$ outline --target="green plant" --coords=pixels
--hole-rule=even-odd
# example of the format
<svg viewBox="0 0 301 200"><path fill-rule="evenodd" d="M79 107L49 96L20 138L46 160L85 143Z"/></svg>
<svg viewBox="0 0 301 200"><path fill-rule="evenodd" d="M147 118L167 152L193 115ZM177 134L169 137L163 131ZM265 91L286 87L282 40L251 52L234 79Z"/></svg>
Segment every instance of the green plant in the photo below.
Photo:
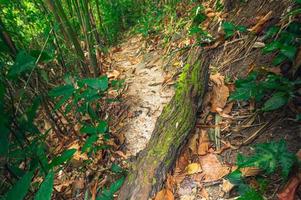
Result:
<svg viewBox="0 0 301 200"><path fill-rule="evenodd" d="M262 111L268 111L275 110L285 105L294 98L295 92L299 85L300 85L300 81L291 81L284 77L277 75L273 74L269 74L265 77L259 74L259 72L252 72L244 79L240 79L235 82L236 89L230 96L230 100L254 100L258 102L264 100L265 98L265 102L263 106Z"/></svg>
<svg viewBox="0 0 301 200"><path fill-rule="evenodd" d="M297 49L300 44L300 40L299 40L301 32L301 24L296 22L293 22L289 24L289 26L284 30L282 30L279 34L280 28L275 26L270 27L270 28L265 35L265 40L270 39L276 36L277 34L277 38L272 40L270 43L266 44L266 45L262 50L264 54L275 53L276 53L276 55L272 63L274 65L279 65L285 61L288 60L292 62L295 58L297 51Z"/></svg>
<svg viewBox="0 0 301 200"><path fill-rule="evenodd" d="M287 150L286 142L282 140L278 142L273 141L268 143L258 144L255 147L255 153L248 157L242 156L244 155L239 154L237 158L237 163L238 169L229 174L227 178L230 182L238 187L239 192L241 195L240 199L263 199L259 193L254 189L249 186L246 182L241 171L241 169L248 167L257 167L265 173L269 175L276 172L279 169L281 169L281 175L284 181L286 180L294 164L296 164L297 160L295 155ZM260 188L262 194L264 186Z"/></svg>
<svg viewBox="0 0 301 200"><path fill-rule="evenodd" d="M192 9L192 24L189 31L189 35L193 35L196 36L197 41L201 43L204 42L211 42L213 39L211 35L206 31L201 28L201 24L207 19L207 16L203 13L204 9L204 7L202 6L197 6Z"/></svg>
<svg viewBox="0 0 301 200"><path fill-rule="evenodd" d="M246 32L247 30L248 29L244 26L236 25L230 22L223 22L222 25L222 27L225 33L225 39L227 39L233 36L237 32Z"/></svg>

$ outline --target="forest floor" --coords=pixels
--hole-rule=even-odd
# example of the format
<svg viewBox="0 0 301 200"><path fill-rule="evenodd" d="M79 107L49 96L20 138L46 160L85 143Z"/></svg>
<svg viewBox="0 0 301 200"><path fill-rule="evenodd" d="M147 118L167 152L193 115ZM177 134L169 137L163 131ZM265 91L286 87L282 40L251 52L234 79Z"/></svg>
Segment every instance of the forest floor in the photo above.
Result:
<svg viewBox="0 0 301 200"><path fill-rule="evenodd" d="M256 112L256 105L255 101L241 102L228 100L230 93L234 91L234 82L240 77L247 76L253 69L268 70L264 68L270 65L272 56L261 55L262 42L262 35L256 36L252 34L238 34L228 40L219 37L220 25L222 20L246 26L250 30L261 24L260 28L261 32L271 25L278 23L280 17L290 4L286 1L257 1L253 0L246 3L239 7L235 5L228 5L230 10L228 13L214 13L215 20L208 21L206 29L218 39L210 46L206 48L211 58L209 68L210 74L209 87L198 115L198 121L180 154L161 191L156 195L155 200L168 200L175 199L186 200L209 199L232 199L239 195L232 190L233 186L223 178L236 168L236 159L238 154L249 155L254 152L253 145L283 139L287 142L289 150L296 154L301 147L301 126L294 120L295 116L294 110L290 104L281 110L265 113ZM112 162L117 160L122 167L127 166L126 161L133 157L145 147L151 136L157 120L163 108L173 96L177 77L185 64L188 48L193 42L181 33L176 33L168 45L163 48L161 35L150 38L144 38L140 35L126 36L122 43L110 49L109 55L105 59L107 74L110 79L121 79L125 81L122 93L122 101L112 104L110 112L114 124L110 124L110 132L119 139L118 145L114 144L116 152L99 162ZM284 186L279 174L268 177L263 194L266 199L275 199ZM261 172L253 168L246 172L249 178L247 182L257 188L263 185L253 177ZM95 196L97 187L109 182L106 177L98 184L98 176L93 175L95 182L88 183L90 192ZM284 71L278 66L267 72L280 74ZM101 171L107 169L98 169L100 165L96 160L92 166L97 166L92 171ZM80 177L85 177L84 172Z"/></svg>
<svg viewBox="0 0 301 200"><path fill-rule="evenodd" d="M231 199L236 194L231 192L232 186L223 178L235 168L237 154L249 155L253 153L253 145L261 143L283 139L287 142L289 150L296 153L301 148L300 137L300 125L294 121L294 114L289 108L274 112L261 114L255 111L255 102L246 102L242 104L235 101L226 101L234 88L234 82L238 77L246 75L255 68L261 68L270 64L271 56L264 56L260 52L261 37L255 37L249 34L213 45L209 50L213 58L210 65L210 79L209 88L199 114L199 119L196 127L178 158L173 171L168 176L164 189L156 196L155 200L172 199L171 196L182 200L205 199ZM175 81L174 74L166 74L166 59L165 50L157 46L156 42L150 45L146 45L146 41L138 36L129 38L119 46L112 49L113 66L109 70L118 74L119 78L125 79L126 87L124 99L127 110L127 117L120 125L126 139L127 156L134 155L145 147L152 133L156 120L160 114L164 105L168 103L173 94ZM288 5L287 1L278 1L267 2L250 1L242 7L233 10L226 19L250 28L255 27L261 19L269 13L272 13L271 17L265 21L263 29L276 22ZM268 183L263 195L268 199L277 199L277 195L283 186L278 175L268 177ZM260 188L260 183L250 175L249 183ZM282 69L274 67L273 72L280 74ZM181 64L181 59L173 62L175 66ZM259 174L258 170L250 171L245 173ZM181 38L179 43L184 42L185 38Z"/></svg>
<svg viewBox="0 0 301 200"><path fill-rule="evenodd" d="M158 50L151 50L144 49L145 45L145 41L143 41L142 37L134 36L113 50L112 59L113 60L111 70L116 73L120 74L120 78L125 80L126 89L124 91L124 106L130 108L126 111L128 116L120 126L123 126L122 130L126 138L126 145L129 155L134 155L143 149L150 138L155 125L156 120L159 116L163 108L169 101L173 95L174 91L171 85L165 84L167 75L163 70L162 66L163 64L162 51Z"/></svg>

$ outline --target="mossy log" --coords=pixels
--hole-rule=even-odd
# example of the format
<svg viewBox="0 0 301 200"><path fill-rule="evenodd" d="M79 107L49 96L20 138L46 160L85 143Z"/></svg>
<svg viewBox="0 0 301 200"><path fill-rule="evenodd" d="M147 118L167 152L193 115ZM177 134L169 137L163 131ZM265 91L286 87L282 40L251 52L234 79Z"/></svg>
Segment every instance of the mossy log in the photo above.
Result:
<svg viewBox="0 0 301 200"><path fill-rule="evenodd" d="M204 63L209 59L201 60L201 52L199 48L195 49L192 49L182 73L179 78L177 85L176 93L168 105L165 106L159 118L158 118L151 138L145 149L139 153L136 160L132 165L132 167L120 191L118 198L120 200L147 200L155 195L161 188L168 172L170 171L181 148L187 142L187 137L194 127L196 120L196 116L198 109L201 104L201 100L206 89L208 77L208 63Z"/></svg>

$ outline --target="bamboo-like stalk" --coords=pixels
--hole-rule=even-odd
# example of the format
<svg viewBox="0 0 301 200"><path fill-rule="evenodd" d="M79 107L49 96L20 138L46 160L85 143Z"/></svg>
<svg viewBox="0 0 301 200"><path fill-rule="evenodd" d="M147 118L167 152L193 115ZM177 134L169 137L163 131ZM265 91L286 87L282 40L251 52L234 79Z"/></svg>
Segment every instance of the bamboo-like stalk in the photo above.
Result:
<svg viewBox="0 0 301 200"><path fill-rule="evenodd" d="M79 59L80 65L81 63L82 71L83 75L88 75L89 69L86 68L85 62L85 58L83 50L82 50L76 34L71 24L67 18L67 17L60 2L55 2L52 0L45 0L49 8L55 16L58 21L62 23L61 24L62 30L64 30L67 36L69 42L73 44L74 48L76 54Z"/></svg>
<svg viewBox="0 0 301 200"><path fill-rule="evenodd" d="M90 65L93 67L94 71L94 75L95 77L99 75L99 70L97 62L96 56L93 50L94 49L93 40L93 35L92 33L90 20L88 6L88 1L86 0L80 0L80 5L81 7L84 24L84 33L86 41L88 48L89 57Z"/></svg>

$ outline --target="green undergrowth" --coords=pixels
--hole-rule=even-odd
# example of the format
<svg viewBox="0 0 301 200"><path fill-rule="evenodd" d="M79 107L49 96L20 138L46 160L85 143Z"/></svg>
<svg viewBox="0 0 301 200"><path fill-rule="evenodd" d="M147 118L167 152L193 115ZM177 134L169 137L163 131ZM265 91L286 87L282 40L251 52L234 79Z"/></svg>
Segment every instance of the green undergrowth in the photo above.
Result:
<svg viewBox="0 0 301 200"><path fill-rule="evenodd" d="M300 46L301 23L297 19L298 12L301 1L296 1L294 8L288 15L296 19L289 22L284 28L279 26L272 26L268 29L263 37L266 46L262 49L262 55L269 55L273 58L271 63L271 68L276 67L280 68L284 65L290 66L290 70L288 74L276 74L267 70L256 70L248 74L247 77L239 79L235 82L236 89L230 96L230 100L245 101L255 101L257 104L257 110L261 112L271 112L286 107L289 103L294 104L300 99L301 93L300 94L301 82L299 69L294 67L296 61L298 50ZM239 199L262 200L269 177L281 173L282 183L286 182L294 166L298 165L297 159L295 155L287 150L287 146L285 140L283 140L254 145L255 153L250 156L238 155L237 162L238 169L233 172L227 177L233 184L237 186L240 195ZM255 167L261 170L261 173L255 177L260 186L259 188L254 188L249 185L249 178L244 176L240 170L247 167ZM236 27L231 25L231 31L229 31L229 27L224 29L229 39L235 31L245 31L245 28ZM300 121L300 114L296 114L295 121Z"/></svg>
<svg viewBox="0 0 301 200"><path fill-rule="evenodd" d="M255 145L253 155L247 157L240 154L238 155L236 164L238 168L226 177L229 181L237 187L240 195L242 196L238 198L242 200L246 199L259 200L263 200L263 193L266 192L266 186L267 180L265 180L263 174L270 176L279 171L281 171L282 183L288 180L289 174L293 168L293 166L297 164L297 159L295 155L287 150L287 146L284 140L281 140L277 142L273 141L268 143L264 143ZM247 167L256 167L262 171L256 178L259 184L259 188L253 188L248 185L248 177L244 177L244 176L241 170Z"/></svg>

